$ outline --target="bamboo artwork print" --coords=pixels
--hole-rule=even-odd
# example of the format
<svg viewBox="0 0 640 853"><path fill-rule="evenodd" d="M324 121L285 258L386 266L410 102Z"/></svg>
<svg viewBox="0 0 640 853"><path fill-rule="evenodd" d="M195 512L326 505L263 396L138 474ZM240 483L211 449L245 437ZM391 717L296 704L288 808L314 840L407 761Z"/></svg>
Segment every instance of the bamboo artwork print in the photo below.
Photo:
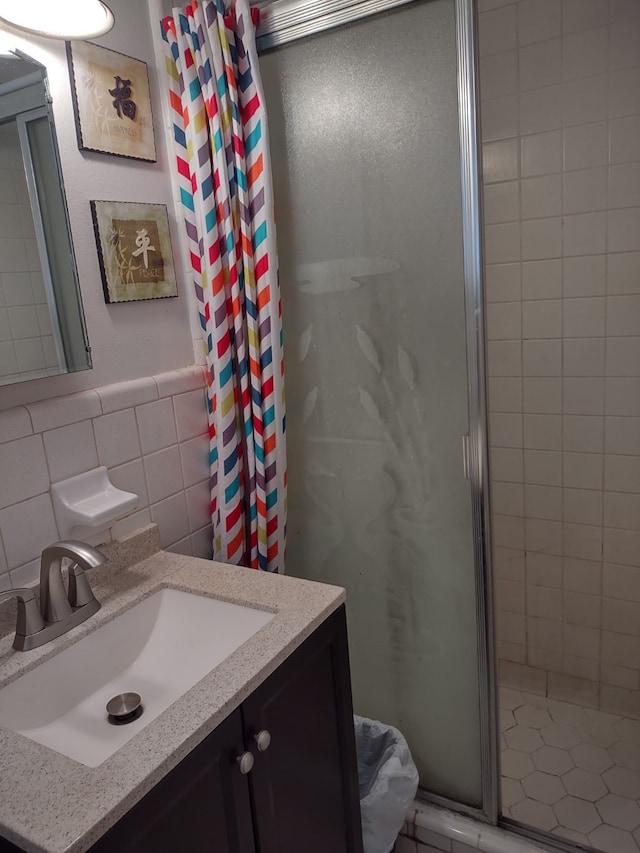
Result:
<svg viewBox="0 0 640 853"><path fill-rule="evenodd" d="M156 162L156 156L147 65L142 61L91 43L78 41L66 43L79 149Z"/></svg>
<svg viewBox="0 0 640 853"><path fill-rule="evenodd" d="M108 303L125 302L177 296L176 279L173 264L167 209L164 205L127 202L91 201L91 208L102 276L105 298Z"/></svg>

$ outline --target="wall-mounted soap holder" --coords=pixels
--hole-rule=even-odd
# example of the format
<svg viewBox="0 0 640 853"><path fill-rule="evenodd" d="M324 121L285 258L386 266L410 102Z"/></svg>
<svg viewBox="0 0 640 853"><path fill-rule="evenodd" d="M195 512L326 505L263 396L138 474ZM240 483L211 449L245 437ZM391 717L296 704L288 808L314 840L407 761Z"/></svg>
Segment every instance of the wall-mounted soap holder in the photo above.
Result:
<svg viewBox="0 0 640 853"><path fill-rule="evenodd" d="M137 507L139 500L138 495L118 489L109 481L107 468L103 466L51 485L52 500L60 537L64 539L79 538L91 536L108 529L114 522L130 513Z"/></svg>

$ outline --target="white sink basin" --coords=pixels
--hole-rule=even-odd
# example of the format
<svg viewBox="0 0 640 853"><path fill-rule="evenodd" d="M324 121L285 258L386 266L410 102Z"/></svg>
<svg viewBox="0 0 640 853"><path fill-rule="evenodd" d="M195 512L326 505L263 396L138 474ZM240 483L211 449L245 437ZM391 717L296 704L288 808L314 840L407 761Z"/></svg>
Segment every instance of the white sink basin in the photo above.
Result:
<svg viewBox="0 0 640 853"><path fill-rule="evenodd" d="M0 724L90 767L98 766L134 736L273 618L275 614L171 589L162 589L0 690ZM134 691L142 696L143 714L136 721L120 726L109 724L105 705L114 695Z"/></svg>

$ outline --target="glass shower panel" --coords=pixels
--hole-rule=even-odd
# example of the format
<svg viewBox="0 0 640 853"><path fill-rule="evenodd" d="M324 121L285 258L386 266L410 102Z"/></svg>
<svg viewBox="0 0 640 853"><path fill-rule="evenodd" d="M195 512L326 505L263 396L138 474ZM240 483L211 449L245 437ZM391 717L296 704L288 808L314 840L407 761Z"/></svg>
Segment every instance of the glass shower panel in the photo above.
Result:
<svg viewBox="0 0 640 853"><path fill-rule="evenodd" d="M480 729L474 569L470 488L463 471L462 438L468 427L460 168L454 0L417 3L282 47L263 55L261 65L268 102L278 224L287 368L289 507L287 572L346 587L355 711L398 726L408 738L425 790L474 806L481 806Z"/></svg>

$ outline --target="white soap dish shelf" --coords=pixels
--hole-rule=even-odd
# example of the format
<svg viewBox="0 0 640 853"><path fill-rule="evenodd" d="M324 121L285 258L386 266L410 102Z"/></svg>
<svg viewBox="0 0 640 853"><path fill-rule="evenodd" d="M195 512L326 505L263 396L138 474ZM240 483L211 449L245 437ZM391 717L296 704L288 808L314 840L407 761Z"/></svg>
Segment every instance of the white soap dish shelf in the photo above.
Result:
<svg viewBox="0 0 640 853"><path fill-rule="evenodd" d="M64 539L90 535L107 529L116 521L132 512L138 505L139 500L138 495L117 488L109 481L107 468L103 466L51 485L51 491L54 510L60 536Z"/></svg>

